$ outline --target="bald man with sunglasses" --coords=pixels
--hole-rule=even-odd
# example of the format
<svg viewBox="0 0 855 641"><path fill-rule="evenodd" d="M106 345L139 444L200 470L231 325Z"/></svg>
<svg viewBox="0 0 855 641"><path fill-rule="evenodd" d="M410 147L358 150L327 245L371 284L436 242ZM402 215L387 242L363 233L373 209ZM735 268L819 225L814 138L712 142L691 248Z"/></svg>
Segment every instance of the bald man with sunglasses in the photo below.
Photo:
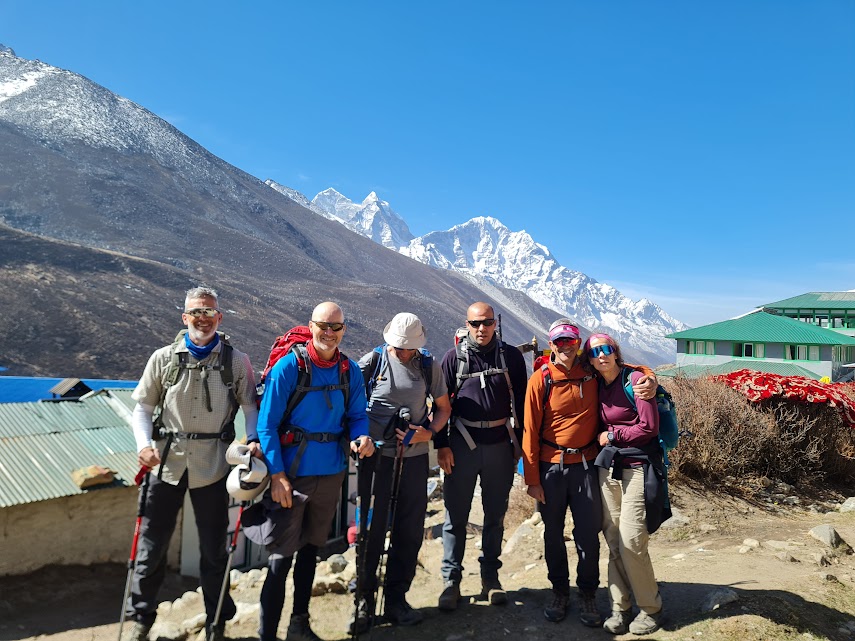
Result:
<svg viewBox="0 0 855 641"><path fill-rule="evenodd" d="M518 348L503 343L497 335L497 317L491 305L477 301L467 309L466 323L468 331L455 348L448 351L443 359L442 369L452 400L452 417L447 428L438 433L434 440L439 463L445 474L443 493L446 511L443 533L444 552L441 570L444 586L437 605L443 611L455 610L461 597L460 584L462 578L467 526L476 484L480 481L484 520L482 534L482 553L480 557L481 595L492 605L506 604L507 596L498 577L505 516L521 439L524 401L527 376L524 358Z"/></svg>

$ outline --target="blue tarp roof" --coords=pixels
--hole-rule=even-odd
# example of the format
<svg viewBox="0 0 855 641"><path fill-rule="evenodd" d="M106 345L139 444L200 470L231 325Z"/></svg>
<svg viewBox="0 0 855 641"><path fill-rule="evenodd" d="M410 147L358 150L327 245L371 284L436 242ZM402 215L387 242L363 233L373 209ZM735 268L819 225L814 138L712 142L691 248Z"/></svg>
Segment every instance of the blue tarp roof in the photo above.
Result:
<svg viewBox="0 0 855 641"><path fill-rule="evenodd" d="M51 399L52 395L49 390L65 379L62 378L21 377L13 376L0 376L0 403L23 402L32 402L44 399ZM132 381L97 379L80 379L94 391L106 388L134 388L138 381Z"/></svg>

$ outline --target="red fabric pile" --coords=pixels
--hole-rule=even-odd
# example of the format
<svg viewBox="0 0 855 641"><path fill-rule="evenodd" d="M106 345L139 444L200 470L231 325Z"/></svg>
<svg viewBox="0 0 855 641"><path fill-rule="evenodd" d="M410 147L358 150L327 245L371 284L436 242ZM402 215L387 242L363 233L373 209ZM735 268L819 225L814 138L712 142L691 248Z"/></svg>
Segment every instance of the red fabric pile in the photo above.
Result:
<svg viewBox="0 0 855 641"><path fill-rule="evenodd" d="M803 377L793 376L786 376L743 369L729 374L713 376L712 379L722 382L745 396L751 401L756 402L774 397L805 403L826 403L840 412L843 418L851 427L855 428L855 401L843 392L845 384L823 383Z"/></svg>

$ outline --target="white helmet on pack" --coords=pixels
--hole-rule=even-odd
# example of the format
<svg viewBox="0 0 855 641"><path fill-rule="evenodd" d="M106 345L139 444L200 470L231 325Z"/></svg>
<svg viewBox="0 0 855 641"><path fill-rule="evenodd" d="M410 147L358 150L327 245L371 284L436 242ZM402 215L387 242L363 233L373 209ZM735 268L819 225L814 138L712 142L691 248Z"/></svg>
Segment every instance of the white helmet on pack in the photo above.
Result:
<svg viewBox="0 0 855 641"><path fill-rule="evenodd" d="M266 465L262 459L251 457L247 463L240 463L229 474L226 485L228 493L238 501L251 501L264 492L269 483L269 473Z"/></svg>

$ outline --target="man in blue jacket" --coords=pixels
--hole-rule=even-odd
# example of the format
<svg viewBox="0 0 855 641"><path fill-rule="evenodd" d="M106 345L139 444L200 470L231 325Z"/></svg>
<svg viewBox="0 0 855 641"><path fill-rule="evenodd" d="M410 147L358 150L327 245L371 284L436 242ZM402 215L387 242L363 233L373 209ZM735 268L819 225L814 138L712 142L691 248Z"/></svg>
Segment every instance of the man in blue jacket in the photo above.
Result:
<svg viewBox="0 0 855 641"><path fill-rule="evenodd" d="M369 437L363 377L357 364L339 353L338 347L346 327L343 311L336 303L323 302L314 309L309 326L313 337L306 345L306 366L311 368L311 389L287 417L282 416L296 387L299 373L298 359L293 352L280 359L270 372L261 402L257 435L271 474L271 486L265 497L276 533L275 540L268 544L268 572L260 597L260 641L275 641L285 595L287 575L296 552L294 572L294 601L286 641L321 641L309 625L309 603L315 571L317 549L326 543L346 472L348 449L361 457L373 455L374 445ZM346 369L348 391L343 390L340 378ZM280 434L282 419L286 424Z"/></svg>

